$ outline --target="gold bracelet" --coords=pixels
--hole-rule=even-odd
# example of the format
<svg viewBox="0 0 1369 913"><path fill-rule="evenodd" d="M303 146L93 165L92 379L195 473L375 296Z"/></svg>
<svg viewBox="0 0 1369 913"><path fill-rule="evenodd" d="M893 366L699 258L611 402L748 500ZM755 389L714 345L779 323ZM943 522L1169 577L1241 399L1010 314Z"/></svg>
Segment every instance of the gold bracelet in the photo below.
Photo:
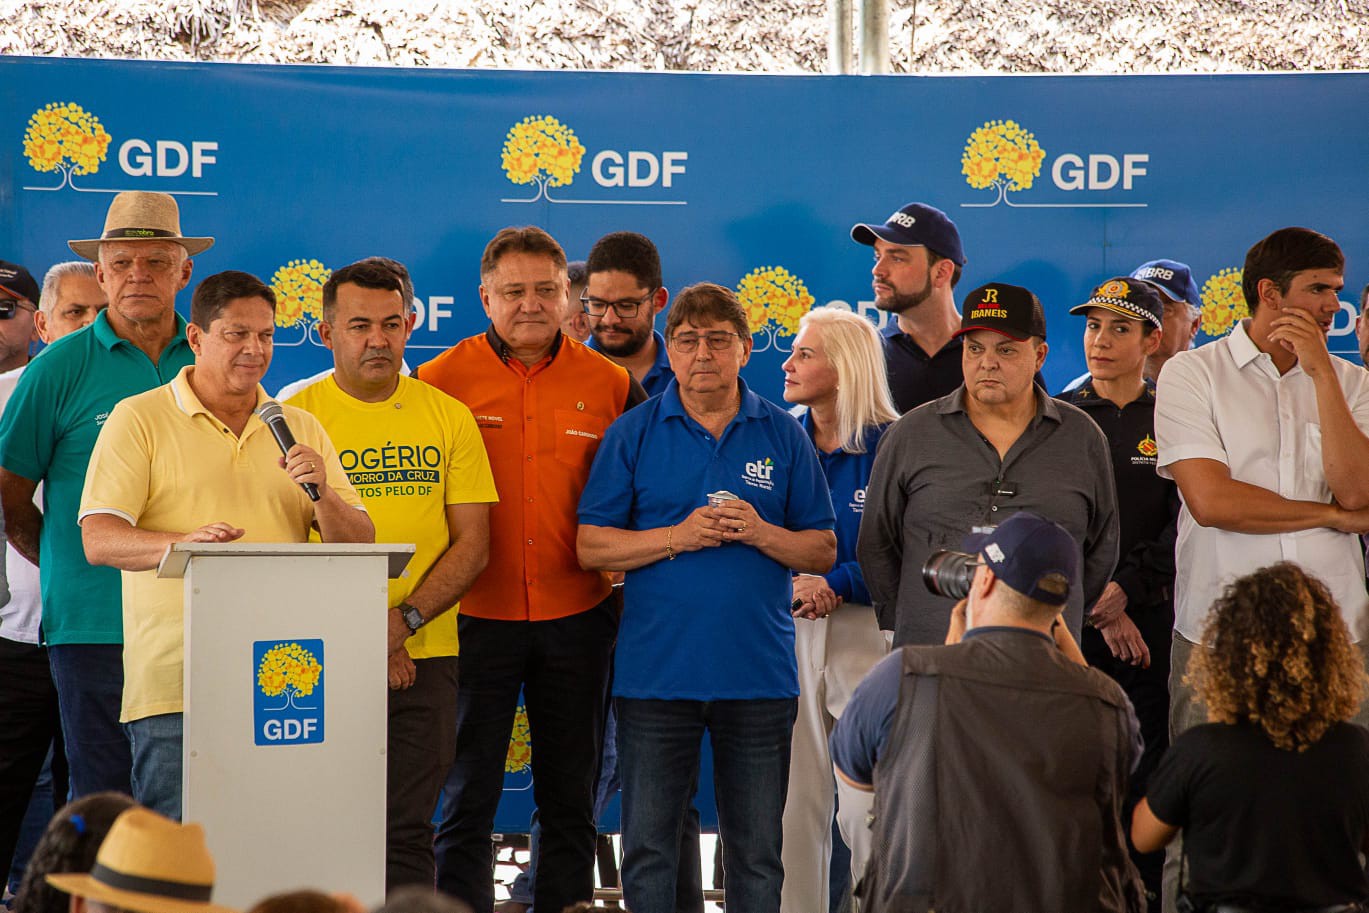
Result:
<svg viewBox="0 0 1369 913"><path fill-rule="evenodd" d="M667 528L666 555L669 560L674 560L676 556L672 546L672 540L674 527L673 525Z"/></svg>

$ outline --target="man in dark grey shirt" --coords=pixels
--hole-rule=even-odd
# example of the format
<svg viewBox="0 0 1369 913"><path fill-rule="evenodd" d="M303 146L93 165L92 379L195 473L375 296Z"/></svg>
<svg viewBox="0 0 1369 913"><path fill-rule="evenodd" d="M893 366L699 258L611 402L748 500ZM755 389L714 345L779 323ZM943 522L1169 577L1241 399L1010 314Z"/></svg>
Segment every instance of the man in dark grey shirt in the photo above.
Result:
<svg viewBox="0 0 1369 913"><path fill-rule="evenodd" d="M1051 399L1031 381L1047 354L1044 314L1036 295L1021 287L992 282L968 294L959 333L964 339L964 384L950 394L911 411L896 422L885 435L873 467L856 551L883 629L894 631L894 645L940 643L944 637L955 600L931 594L922 581L921 568L932 551L957 548L968 533L998 525L1014 513L1028 509L1065 527L1080 550L1081 582L1073 583L1063 615L1072 634L1078 639L1085 609L1098 599L1114 571L1118 545L1116 497L1107 440L1091 419L1078 408Z"/></svg>

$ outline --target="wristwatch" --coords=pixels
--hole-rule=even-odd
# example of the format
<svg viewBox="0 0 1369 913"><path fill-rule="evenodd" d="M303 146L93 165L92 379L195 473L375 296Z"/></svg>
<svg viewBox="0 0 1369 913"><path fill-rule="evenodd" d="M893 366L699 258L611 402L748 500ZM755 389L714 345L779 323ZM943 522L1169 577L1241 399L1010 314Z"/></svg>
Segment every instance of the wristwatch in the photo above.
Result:
<svg viewBox="0 0 1369 913"><path fill-rule="evenodd" d="M424 625L426 621L418 609L406 602L403 602L397 607L405 623L411 632L416 632Z"/></svg>

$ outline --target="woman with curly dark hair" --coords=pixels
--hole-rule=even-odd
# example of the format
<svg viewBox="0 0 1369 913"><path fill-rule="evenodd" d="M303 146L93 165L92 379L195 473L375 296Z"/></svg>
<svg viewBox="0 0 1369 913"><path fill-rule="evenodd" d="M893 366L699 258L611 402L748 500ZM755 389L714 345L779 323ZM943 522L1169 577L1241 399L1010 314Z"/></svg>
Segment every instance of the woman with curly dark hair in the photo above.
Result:
<svg viewBox="0 0 1369 913"><path fill-rule="evenodd" d="M1348 722L1357 712L1365 690L1364 663L1326 586L1295 564L1284 562L1257 571L1231 583L1210 610L1202 639L1208 648L1195 651L1188 669L1189 680L1206 707L1209 723L1180 734L1151 776L1147 797L1138 804L1132 820L1132 842L1144 853L1162 848L1182 829L1184 862L1181 889L1198 911L1217 908L1288 911L1369 909L1369 882L1357 854L1369 850L1369 730Z"/></svg>
<svg viewBox="0 0 1369 913"><path fill-rule="evenodd" d="M93 867L98 850L115 819L123 812L136 804L129 796L116 792L99 792L82 797L61 808L50 821L32 853L11 913L67 913L71 896L46 882L46 875L61 873L88 873Z"/></svg>

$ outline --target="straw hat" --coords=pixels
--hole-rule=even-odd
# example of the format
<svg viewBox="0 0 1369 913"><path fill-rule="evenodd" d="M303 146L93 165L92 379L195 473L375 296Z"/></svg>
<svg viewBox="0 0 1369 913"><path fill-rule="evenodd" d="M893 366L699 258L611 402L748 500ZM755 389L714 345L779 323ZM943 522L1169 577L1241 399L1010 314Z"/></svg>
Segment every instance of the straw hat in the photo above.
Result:
<svg viewBox="0 0 1369 913"><path fill-rule="evenodd" d="M230 908L211 903L215 870L213 861L205 845L203 829L197 824L182 825L140 806L135 806L122 813L114 822L99 849L91 874L51 874L46 876L48 882L59 890L137 913L237 913Z"/></svg>
<svg viewBox="0 0 1369 913"><path fill-rule="evenodd" d="M68 241L69 247L81 257L94 261L98 259L100 242L111 240L168 240L181 244L191 257L207 249L215 243L213 237L185 237L181 235L178 204L173 196L163 193L140 191L125 191L115 196L108 211L101 238Z"/></svg>

